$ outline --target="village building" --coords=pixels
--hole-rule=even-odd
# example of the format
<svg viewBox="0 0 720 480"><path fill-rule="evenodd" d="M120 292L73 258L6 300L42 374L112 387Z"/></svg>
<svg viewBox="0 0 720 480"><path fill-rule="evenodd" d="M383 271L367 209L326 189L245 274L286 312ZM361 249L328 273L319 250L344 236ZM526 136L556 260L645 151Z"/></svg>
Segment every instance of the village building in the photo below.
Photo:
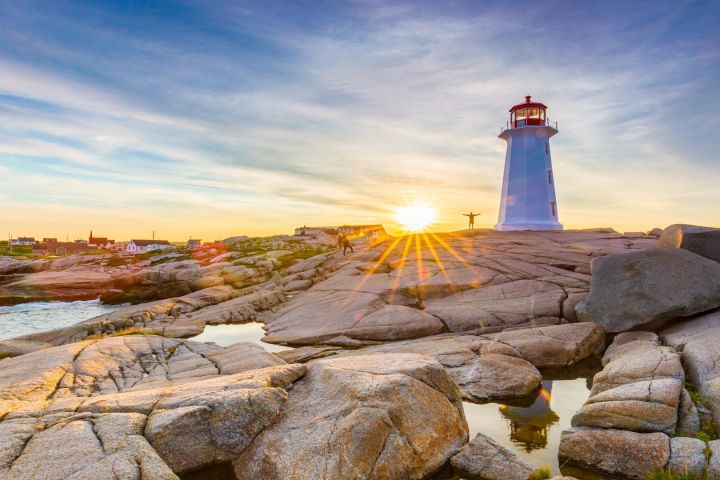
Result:
<svg viewBox="0 0 720 480"><path fill-rule="evenodd" d="M345 225L337 227L336 231L351 240L360 240L367 241L372 244L378 243L384 241L388 236L388 235L381 224L377 224L375 225Z"/></svg>
<svg viewBox="0 0 720 480"><path fill-rule="evenodd" d="M96 247L88 245L87 243L78 241L70 242L63 242L52 241L48 242L39 242L33 246L33 254L46 255L61 255L80 254L96 250Z"/></svg>
<svg viewBox="0 0 720 480"><path fill-rule="evenodd" d="M170 242L166 240L141 240L131 239L126 246L126 252L134 254L142 254L147 252L174 248L174 245L170 244Z"/></svg>
<svg viewBox="0 0 720 480"><path fill-rule="evenodd" d="M295 228L294 236L310 236L310 237L322 234L324 232L327 230L332 230L336 233L334 227L310 227L305 226L301 227Z"/></svg>
<svg viewBox="0 0 720 480"><path fill-rule="evenodd" d="M187 246L188 249L192 249L199 248L201 245L201 239L189 239L186 246Z"/></svg>
<svg viewBox="0 0 720 480"><path fill-rule="evenodd" d="M106 237L97 237L93 236L93 233L91 229L88 241L88 245L94 246L98 248L105 248L112 249L115 242L114 240L110 240Z"/></svg>
<svg viewBox="0 0 720 480"><path fill-rule="evenodd" d="M36 241L34 237L17 237L19 238L9 240L11 245L25 246L29 245L33 245L37 242Z"/></svg>

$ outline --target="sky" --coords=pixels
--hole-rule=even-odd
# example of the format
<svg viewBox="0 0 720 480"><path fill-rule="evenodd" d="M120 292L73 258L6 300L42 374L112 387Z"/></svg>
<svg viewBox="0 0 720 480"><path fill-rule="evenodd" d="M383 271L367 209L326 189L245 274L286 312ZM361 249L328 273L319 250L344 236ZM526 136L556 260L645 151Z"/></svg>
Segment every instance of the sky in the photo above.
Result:
<svg viewBox="0 0 720 480"><path fill-rule="evenodd" d="M660 1L634 2L484 1L418 2L388 1L127 2L0 1L0 235L86 238L89 231L116 239L155 238L216 240L230 236L291 233L293 227L380 223L395 231L394 211L399 207L420 202L438 210L437 232L464 228L463 212L480 211L476 227L492 227L497 220L506 144L496 137L508 119L507 109L529 95L549 106L548 115L560 127L551 144L559 217L566 228L612 227L624 232L684 223L720 226L720 28L720 2Z"/></svg>

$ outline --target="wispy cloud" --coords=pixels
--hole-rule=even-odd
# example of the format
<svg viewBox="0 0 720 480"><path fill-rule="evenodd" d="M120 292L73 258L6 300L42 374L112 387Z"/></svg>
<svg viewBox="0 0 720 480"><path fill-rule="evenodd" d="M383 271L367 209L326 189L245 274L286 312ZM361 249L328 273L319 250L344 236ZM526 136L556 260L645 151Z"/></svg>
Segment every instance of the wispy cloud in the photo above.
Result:
<svg viewBox="0 0 720 480"><path fill-rule="evenodd" d="M53 236L99 226L118 237L135 235L160 224L171 238L182 238L188 230L214 238L242 231L252 234L286 232L295 224L390 221L393 207L413 198L435 204L442 214L439 228L460 228L465 208L481 209L489 226L496 215L505 145L495 137L510 105L530 93L550 105L550 114L561 126L553 147L561 220L568 226L610 225L627 230L675 222L718 223L720 167L716 161L713 118L720 105L716 91L720 77L720 37L711 21L719 11L715 6L658 2L646 5L488 4L461 3L446 9L434 3L361 2L306 9L293 2L262 2L241 4L180 3L160 8L31 2L2 4L0 62L0 189L4 196L0 227Z"/></svg>

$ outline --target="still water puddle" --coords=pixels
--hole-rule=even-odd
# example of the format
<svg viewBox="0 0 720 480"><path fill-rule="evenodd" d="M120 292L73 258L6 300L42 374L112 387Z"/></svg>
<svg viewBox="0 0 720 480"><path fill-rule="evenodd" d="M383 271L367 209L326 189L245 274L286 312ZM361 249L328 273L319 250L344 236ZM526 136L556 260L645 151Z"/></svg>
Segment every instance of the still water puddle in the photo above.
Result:
<svg viewBox="0 0 720 480"><path fill-rule="evenodd" d="M238 324L207 325L202 333L196 336L191 338L191 340L203 342L212 342L220 346L225 347L238 342L251 342L259 344L268 351L275 352L289 350L290 347L283 346L266 343L261 341L264 335L263 323L251 322L250 323Z"/></svg>
<svg viewBox="0 0 720 480"><path fill-rule="evenodd" d="M561 432L571 427L571 419L588 397L589 390L586 378L579 378L571 380L543 380L542 388L536 398L524 406L510 405L496 403L478 404L464 402L464 408L470 431L470 439L474 438L478 432L490 437L513 452L521 459L537 468L543 466L550 467L554 474L561 474L557 457Z"/></svg>

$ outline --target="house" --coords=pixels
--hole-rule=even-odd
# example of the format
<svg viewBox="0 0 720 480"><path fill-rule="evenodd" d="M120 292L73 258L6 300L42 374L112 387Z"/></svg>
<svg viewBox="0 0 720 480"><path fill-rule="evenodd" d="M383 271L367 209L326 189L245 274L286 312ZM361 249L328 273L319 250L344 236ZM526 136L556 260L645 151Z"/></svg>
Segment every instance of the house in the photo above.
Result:
<svg viewBox="0 0 720 480"><path fill-rule="evenodd" d="M295 228L294 236L315 236L320 234L327 230L331 230L335 231L333 227L310 227L305 226L301 227Z"/></svg>
<svg viewBox="0 0 720 480"><path fill-rule="evenodd" d="M34 237L18 237L18 238L10 240L10 244L13 245L33 245L37 242L36 241Z"/></svg>
<svg viewBox="0 0 720 480"><path fill-rule="evenodd" d="M201 240L199 239L189 239L187 243L187 247L188 249L192 249L199 248L201 245Z"/></svg>
<svg viewBox="0 0 720 480"><path fill-rule="evenodd" d="M126 248L127 253L139 254L146 253L152 251L175 248L171 243L166 240L137 240L133 239L128 242Z"/></svg>
<svg viewBox="0 0 720 480"><path fill-rule="evenodd" d="M93 236L93 232L91 230L88 241L88 245L94 246L98 248L107 248L112 249L115 242L114 240L110 240L106 237L97 237Z"/></svg>
<svg viewBox="0 0 720 480"><path fill-rule="evenodd" d="M40 242L34 245L33 250L33 254L52 255L60 255L79 254L87 252L94 251L95 247L91 246L84 242L59 242L56 241L52 242Z"/></svg>
<svg viewBox="0 0 720 480"><path fill-rule="evenodd" d="M339 234L342 234L351 240L365 240L372 244L378 243L384 241L388 236L388 235L381 224L375 225L345 225L341 226L336 229Z"/></svg>
<svg viewBox="0 0 720 480"><path fill-rule="evenodd" d="M57 238L53 237L44 237L41 243L58 243L58 242Z"/></svg>

